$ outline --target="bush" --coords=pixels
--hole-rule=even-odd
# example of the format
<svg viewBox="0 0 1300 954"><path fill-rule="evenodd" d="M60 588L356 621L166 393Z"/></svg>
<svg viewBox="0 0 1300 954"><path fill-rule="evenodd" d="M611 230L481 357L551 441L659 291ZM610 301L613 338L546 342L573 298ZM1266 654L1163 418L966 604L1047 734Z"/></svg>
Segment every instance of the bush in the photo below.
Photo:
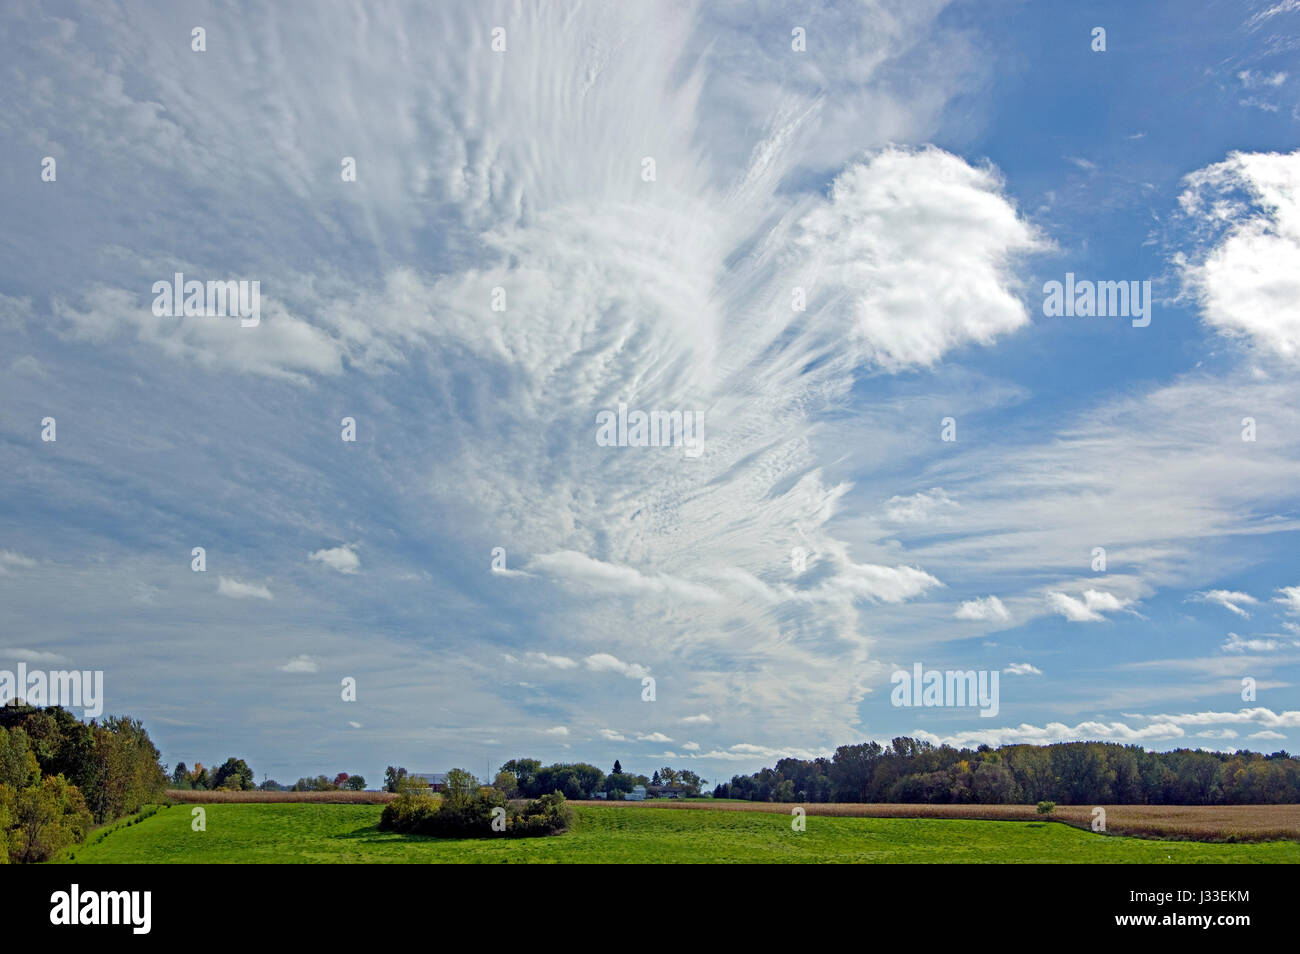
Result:
<svg viewBox="0 0 1300 954"><path fill-rule="evenodd" d="M558 833L568 829L572 819L572 811L561 792L556 792L528 802L509 801L499 789L487 787L468 790L466 786L452 786L444 798L405 791L384 807L379 825L380 830L444 838L511 837L531 837ZM505 829L493 828L493 821L502 817L504 812Z"/></svg>
<svg viewBox="0 0 1300 954"><path fill-rule="evenodd" d="M1040 801L1037 805L1037 810L1039 814L1050 814L1056 806L1056 803L1052 801Z"/></svg>

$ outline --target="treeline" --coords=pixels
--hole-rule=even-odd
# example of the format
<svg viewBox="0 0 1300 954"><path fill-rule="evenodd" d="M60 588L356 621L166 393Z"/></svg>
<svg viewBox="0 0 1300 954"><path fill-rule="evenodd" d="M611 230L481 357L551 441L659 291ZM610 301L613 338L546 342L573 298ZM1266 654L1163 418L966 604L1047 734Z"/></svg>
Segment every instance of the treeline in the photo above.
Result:
<svg viewBox="0 0 1300 954"><path fill-rule="evenodd" d="M62 707L44 708L13 704L0 707L0 862L34 862L47 860L83 840L93 824L102 824L136 811L162 795L168 780L159 762L159 753L140 721L125 717L108 717L83 723Z"/></svg>
<svg viewBox="0 0 1300 954"><path fill-rule="evenodd" d="M558 792L568 799L587 799L600 792L613 800L621 800L639 784L654 794L671 794L681 797L700 796L705 780L692 771L666 766L655 771L651 777L624 772L620 762L616 760L609 775L590 763L555 763L544 767L538 759L520 758L503 763L491 785L510 798L539 798ZM389 765L385 773L385 791L402 792L408 789L406 768Z"/></svg>
<svg viewBox="0 0 1300 954"><path fill-rule="evenodd" d="M291 786L285 786L274 780L268 779L259 784L255 784L254 773L242 758L229 757L220 767L210 771L197 761L191 769L183 762L178 763L170 778L171 787L178 790L291 791L328 791L343 790L360 791L365 789L367 783L363 776L340 772L332 779L324 774L311 778L301 778Z"/></svg>
<svg viewBox="0 0 1300 954"><path fill-rule="evenodd" d="M1268 755L1240 750L1231 754L1184 749L1153 753L1136 745L1090 742L960 748L901 737L884 746L873 742L838 747L832 757L809 760L786 758L752 775L737 776L713 789L714 797L779 802L844 802L1013 804L1052 801L1064 804L1168 804L1187 805L1300 803L1300 761L1283 751Z"/></svg>
<svg viewBox="0 0 1300 954"><path fill-rule="evenodd" d="M502 765L492 785L506 792L509 797L539 798L558 791L568 799L584 799L603 791L611 800L621 800L638 785L664 793L669 791L681 797L699 796L704 781L696 773L667 766L655 771L651 777L623 772L618 760L609 774L589 763L559 763L543 766L538 759L511 759Z"/></svg>

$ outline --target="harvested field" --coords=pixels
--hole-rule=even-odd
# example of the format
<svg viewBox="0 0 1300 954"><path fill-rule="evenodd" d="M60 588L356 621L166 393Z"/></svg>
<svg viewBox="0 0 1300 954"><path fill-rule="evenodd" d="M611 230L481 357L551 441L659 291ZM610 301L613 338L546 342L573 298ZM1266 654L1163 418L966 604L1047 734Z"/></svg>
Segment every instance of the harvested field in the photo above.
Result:
<svg viewBox="0 0 1300 954"><path fill-rule="evenodd" d="M397 797L395 793L362 791L286 792L182 790L169 790L165 793L172 802L189 804L252 803L314 803L337 804L384 804Z"/></svg>
<svg viewBox="0 0 1300 954"><path fill-rule="evenodd" d="M1226 842L1300 840L1300 804L1279 805L1189 806L1106 805L1106 833L1151 838ZM1094 806L1058 806L1049 816L1039 815L1035 805L978 805L834 803L791 803L659 799L642 802L577 801L576 805L620 805L634 810L641 807L768 812L788 815L797 804L809 815L856 817L1036 821L1052 820L1091 830Z"/></svg>

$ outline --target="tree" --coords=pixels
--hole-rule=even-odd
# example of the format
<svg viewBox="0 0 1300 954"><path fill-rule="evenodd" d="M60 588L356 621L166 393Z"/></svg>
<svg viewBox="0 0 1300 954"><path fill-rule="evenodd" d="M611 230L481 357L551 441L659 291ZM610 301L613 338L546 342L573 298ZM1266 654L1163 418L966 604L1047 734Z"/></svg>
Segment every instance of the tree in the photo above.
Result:
<svg viewBox="0 0 1300 954"><path fill-rule="evenodd" d="M403 767L396 767L389 765L385 771L385 780L384 787L387 792L398 792L398 782L407 775L407 770Z"/></svg>
<svg viewBox="0 0 1300 954"><path fill-rule="evenodd" d="M519 787L518 780L514 774L510 772L502 770L497 773L493 782L493 787L499 790L505 794L507 798L512 798L516 797L519 791Z"/></svg>
<svg viewBox="0 0 1300 954"><path fill-rule="evenodd" d="M191 787L188 770L186 765L183 761L178 763L171 776L171 781L174 787L180 789L187 789Z"/></svg>
<svg viewBox="0 0 1300 954"><path fill-rule="evenodd" d="M83 840L93 821L84 799L76 787L69 784L62 775L45 777L39 785L32 785L20 790L12 797L13 807L6 812L12 816L14 827L8 835L9 860L20 863L38 862L51 859L70 846Z"/></svg>
<svg viewBox="0 0 1300 954"><path fill-rule="evenodd" d="M27 735L21 727L15 727L11 732L0 726L0 784L7 785L17 790L39 783L40 778L40 767L30 745Z"/></svg>
<svg viewBox="0 0 1300 954"><path fill-rule="evenodd" d="M651 782L653 785L658 786L662 784L660 774L658 770L655 770L653 774Z"/></svg>
<svg viewBox="0 0 1300 954"><path fill-rule="evenodd" d="M620 763L617 758L613 766L611 774L616 774L614 775L622 774L622 768Z"/></svg>
<svg viewBox="0 0 1300 954"><path fill-rule="evenodd" d="M212 777L212 789L240 790L253 790L255 786L254 773L244 760L230 757L215 771Z"/></svg>
<svg viewBox="0 0 1300 954"><path fill-rule="evenodd" d="M546 794L534 791L535 777L542 767L540 761L536 759L524 758L520 759L512 759L501 766L500 770L512 773L517 779L520 791L524 795L532 797L538 794Z"/></svg>
<svg viewBox="0 0 1300 954"><path fill-rule="evenodd" d="M346 784L350 776L345 772L339 772L333 780L332 784L335 789L343 788Z"/></svg>
<svg viewBox="0 0 1300 954"><path fill-rule="evenodd" d="M350 775L346 781L345 786L348 790L355 791L361 791L365 789L366 785L366 781L364 777L360 775Z"/></svg>

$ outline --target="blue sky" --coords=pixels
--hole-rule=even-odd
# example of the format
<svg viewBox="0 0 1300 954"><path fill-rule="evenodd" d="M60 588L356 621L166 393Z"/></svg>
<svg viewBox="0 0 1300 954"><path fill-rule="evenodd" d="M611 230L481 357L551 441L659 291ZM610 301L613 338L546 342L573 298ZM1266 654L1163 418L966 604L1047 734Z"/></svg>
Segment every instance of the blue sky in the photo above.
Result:
<svg viewBox="0 0 1300 954"><path fill-rule="evenodd" d="M271 776L493 768L512 756L692 768L711 780L852 742L907 734L962 744L1097 738L1167 747L1295 751L1300 734L1295 684L1300 653L1300 449L1300 5L1293 0L1187 5L933 2L789 4L360 5L10 3L4 10L0 270L0 667L104 669L107 710L143 717L168 763L240 756ZM1000 712L892 706L890 673L914 665L1000 672ZM1045 317L1043 285L1068 273L1094 281L1150 281L1153 319ZM260 281L260 319L155 316L152 286L179 271L191 279ZM598 445L595 415L618 407L702 413L704 449ZM57 441L41 441L42 418L57 419Z"/></svg>

